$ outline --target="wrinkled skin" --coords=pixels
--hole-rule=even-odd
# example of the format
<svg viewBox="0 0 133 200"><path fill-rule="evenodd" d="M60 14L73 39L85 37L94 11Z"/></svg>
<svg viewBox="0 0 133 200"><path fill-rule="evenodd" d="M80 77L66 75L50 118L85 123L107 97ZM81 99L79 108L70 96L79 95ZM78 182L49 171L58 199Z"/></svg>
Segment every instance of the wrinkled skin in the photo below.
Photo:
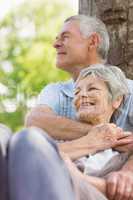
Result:
<svg viewBox="0 0 133 200"><path fill-rule="evenodd" d="M92 76L88 76L81 80L76 84L75 95L74 101L77 112L77 118L81 121L83 121L93 125L101 124L102 123L106 123L110 122L110 117L111 119L112 114L117 107L119 107L119 103L116 108L113 101L109 100L109 94L107 86L105 82L99 78L91 75Z"/></svg>

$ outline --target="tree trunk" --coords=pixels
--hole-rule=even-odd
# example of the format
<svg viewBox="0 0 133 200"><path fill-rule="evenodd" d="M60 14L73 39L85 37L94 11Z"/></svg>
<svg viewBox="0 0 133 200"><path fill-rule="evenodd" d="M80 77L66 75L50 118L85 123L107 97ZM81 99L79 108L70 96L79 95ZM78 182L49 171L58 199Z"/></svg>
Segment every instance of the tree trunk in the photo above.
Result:
<svg viewBox="0 0 133 200"><path fill-rule="evenodd" d="M106 24L110 37L110 42L111 46L109 54L108 63L116 65L120 67L120 68L124 70L127 76L128 77L132 79L133 77L133 0L79 0L79 13L81 14L90 15L94 15L100 18Z"/></svg>

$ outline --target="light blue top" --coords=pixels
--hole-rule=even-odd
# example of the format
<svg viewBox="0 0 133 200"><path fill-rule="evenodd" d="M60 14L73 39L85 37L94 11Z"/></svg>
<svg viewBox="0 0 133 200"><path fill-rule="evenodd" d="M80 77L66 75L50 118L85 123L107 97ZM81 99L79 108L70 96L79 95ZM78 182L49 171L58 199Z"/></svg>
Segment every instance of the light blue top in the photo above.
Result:
<svg viewBox="0 0 133 200"><path fill-rule="evenodd" d="M39 105L46 105L52 108L58 115L67 117L73 119L75 119L75 109L73 103L73 99L74 95L73 90L74 92L74 84L73 80L68 80L70 81L64 82L52 83L46 86L41 92L38 98L37 103ZM133 131L133 80L131 80L127 79L130 93L126 98L123 105L121 105L119 112L114 115L112 121L113 122L125 130L129 131Z"/></svg>

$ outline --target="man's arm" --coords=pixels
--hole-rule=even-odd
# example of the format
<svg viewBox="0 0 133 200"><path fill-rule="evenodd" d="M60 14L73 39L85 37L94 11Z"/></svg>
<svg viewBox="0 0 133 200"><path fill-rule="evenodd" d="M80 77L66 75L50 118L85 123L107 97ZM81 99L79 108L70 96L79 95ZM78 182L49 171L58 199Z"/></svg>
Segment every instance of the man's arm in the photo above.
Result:
<svg viewBox="0 0 133 200"><path fill-rule="evenodd" d="M73 120L60 116L56 115L54 111L49 107L44 105L40 105L42 106L38 106L28 113L26 117L25 124L27 127L32 126L36 126L43 129L51 136L55 139L62 140L71 140L76 139L87 134L90 128L90 126L84 123L77 122Z"/></svg>
<svg viewBox="0 0 133 200"><path fill-rule="evenodd" d="M110 200L111 199L115 199L113 200L121 199L119 200L123 199L125 200L129 199L133 200L133 134L128 137L132 140L131 141L130 144L121 146L121 145L116 146L115 150L117 150L121 152L128 152L130 155L127 161L119 171L115 172L109 174L107 178L107 194Z"/></svg>
<svg viewBox="0 0 133 200"><path fill-rule="evenodd" d="M122 168L122 169L116 172L113 172L108 176L106 181L107 185L107 195L110 200L119 200L117 199L123 200L121 199L128 200L133 200L133 155L131 155L128 160Z"/></svg>
<svg viewBox="0 0 133 200"><path fill-rule="evenodd" d="M133 174L133 153L129 158L128 160L122 168L123 171L131 171Z"/></svg>

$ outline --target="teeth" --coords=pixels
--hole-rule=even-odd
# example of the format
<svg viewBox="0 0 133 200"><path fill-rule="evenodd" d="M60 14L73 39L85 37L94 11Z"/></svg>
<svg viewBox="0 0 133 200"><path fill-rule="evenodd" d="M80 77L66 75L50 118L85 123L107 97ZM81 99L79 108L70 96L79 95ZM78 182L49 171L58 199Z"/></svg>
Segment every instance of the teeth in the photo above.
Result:
<svg viewBox="0 0 133 200"><path fill-rule="evenodd" d="M91 102L89 103L84 103L80 105L82 106L88 106L93 105L95 104Z"/></svg>

